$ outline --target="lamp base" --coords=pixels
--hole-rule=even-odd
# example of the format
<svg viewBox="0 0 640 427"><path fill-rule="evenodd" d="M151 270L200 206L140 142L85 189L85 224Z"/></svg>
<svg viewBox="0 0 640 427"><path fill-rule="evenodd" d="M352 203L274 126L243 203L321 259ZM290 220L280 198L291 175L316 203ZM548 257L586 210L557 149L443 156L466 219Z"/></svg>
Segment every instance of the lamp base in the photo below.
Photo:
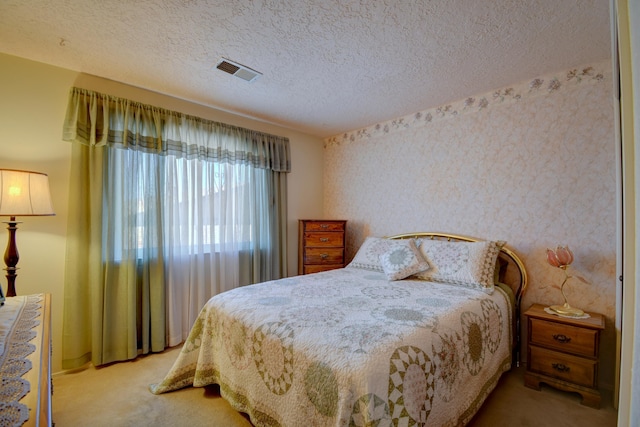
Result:
<svg viewBox="0 0 640 427"><path fill-rule="evenodd" d="M571 307L568 303L561 305L553 305L548 308L554 312L563 316L572 317L582 317L586 314L584 311L578 308Z"/></svg>
<svg viewBox="0 0 640 427"><path fill-rule="evenodd" d="M6 297L12 297L17 295L15 289L15 281L17 274L17 268L16 266L19 260L19 255L16 243L16 236L17 226L20 222L16 221L15 216L11 216L9 221L4 221L7 225L7 229L9 232L9 236L6 250L4 255L4 259L6 266L7 290Z"/></svg>

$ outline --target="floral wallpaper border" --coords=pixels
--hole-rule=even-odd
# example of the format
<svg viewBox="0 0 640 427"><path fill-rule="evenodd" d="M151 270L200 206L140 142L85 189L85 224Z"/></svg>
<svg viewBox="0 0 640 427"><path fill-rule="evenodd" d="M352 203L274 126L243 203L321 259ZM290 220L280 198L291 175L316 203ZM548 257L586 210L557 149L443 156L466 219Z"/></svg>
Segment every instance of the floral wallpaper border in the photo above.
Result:
<svg viewBox="0 0 640 427"><path fill-rule="evenodd" d="M605 80L605 72L596 70L593 66L586 66L566 71L563 77L558 77L554 74L536 78L530 81L517 85L500 89L477 96L473 96L448 104L425 110L360 129L324 139L324 146L352 142L366 139L403 130L425 126L432 122L486 109L493 105L509 102L517 102L526 97L532 97L551 93L561 90L565 85L591 83L598 83Z"/></svg>

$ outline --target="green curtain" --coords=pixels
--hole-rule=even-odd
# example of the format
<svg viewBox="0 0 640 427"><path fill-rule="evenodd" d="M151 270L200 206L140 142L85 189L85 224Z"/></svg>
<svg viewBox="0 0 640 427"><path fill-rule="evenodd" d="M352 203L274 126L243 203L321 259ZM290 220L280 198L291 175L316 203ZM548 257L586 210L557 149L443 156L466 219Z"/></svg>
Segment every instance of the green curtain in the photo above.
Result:
<svg viewBox="0 0 640 427"><path fill-rule="evenodd" d="M198 301L201 309L203 298L232 287L286 276L286 175L290 170L289 140L285 138L219 123L79 88L71 88L62 139L72 142L72 156L63 322L63 369L73 369L90 361L96 365L135 358L139 353L163 350L167 344L176 345L188 331L180 319L195 319L195 307L187 308L183 299ZM179 221L181 229L193 226L193 212L209 208L205 205L186 208L176 201L168 209L165 205L173 183L175 165L208 170L214 164L225 164L228 170L251 168L256 172L243 172L248 177L260 176L260 187L243 197L257 207L259 220L251 229L257 244L249 253L235 244L222 242L217 256L183 248L199 245L187 244L173 230ZM177 175L177 180L193 179L193 171L184 176ZM184 216L173 215L181 209L186 209ZM184 294L175 286L184 286Z"/></svg>

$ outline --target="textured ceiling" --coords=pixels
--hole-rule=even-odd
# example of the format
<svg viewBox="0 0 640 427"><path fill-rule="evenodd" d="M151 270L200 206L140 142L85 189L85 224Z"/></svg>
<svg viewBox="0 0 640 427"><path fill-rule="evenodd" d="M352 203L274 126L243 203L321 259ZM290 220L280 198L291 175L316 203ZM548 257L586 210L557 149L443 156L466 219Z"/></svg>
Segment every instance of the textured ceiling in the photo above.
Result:
<svg viewBox="0 0 640 427"><path fill-rule="evenodd" d="M542 75L611 58L609 0L120 0L0 0L0 52L107 78L288 127L320 137L332 136ZM215 64L224 57L264 73L259 79L250 83L216 69Z"/></svg>

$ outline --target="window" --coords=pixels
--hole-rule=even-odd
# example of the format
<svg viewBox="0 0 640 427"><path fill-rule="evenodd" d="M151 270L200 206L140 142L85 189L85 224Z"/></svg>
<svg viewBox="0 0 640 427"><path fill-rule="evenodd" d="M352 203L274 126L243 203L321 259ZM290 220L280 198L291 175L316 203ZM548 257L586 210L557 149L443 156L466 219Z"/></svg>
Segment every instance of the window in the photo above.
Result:
<svg viewBox="0 0 640 427"><path fill-rule="evenodd" d="M88 355L95 366L135 357L141 352L160 351L167 345L176 345L185 339L199 312L211 296L240 285L279 278L286 274L286 175L291 170L288 139L211 121L78 88L71 89L62 139L74 142L70 189L70 199L65 290L64 335L68 340L63 343L63 367L70 368L86 364Z"/></svg>

